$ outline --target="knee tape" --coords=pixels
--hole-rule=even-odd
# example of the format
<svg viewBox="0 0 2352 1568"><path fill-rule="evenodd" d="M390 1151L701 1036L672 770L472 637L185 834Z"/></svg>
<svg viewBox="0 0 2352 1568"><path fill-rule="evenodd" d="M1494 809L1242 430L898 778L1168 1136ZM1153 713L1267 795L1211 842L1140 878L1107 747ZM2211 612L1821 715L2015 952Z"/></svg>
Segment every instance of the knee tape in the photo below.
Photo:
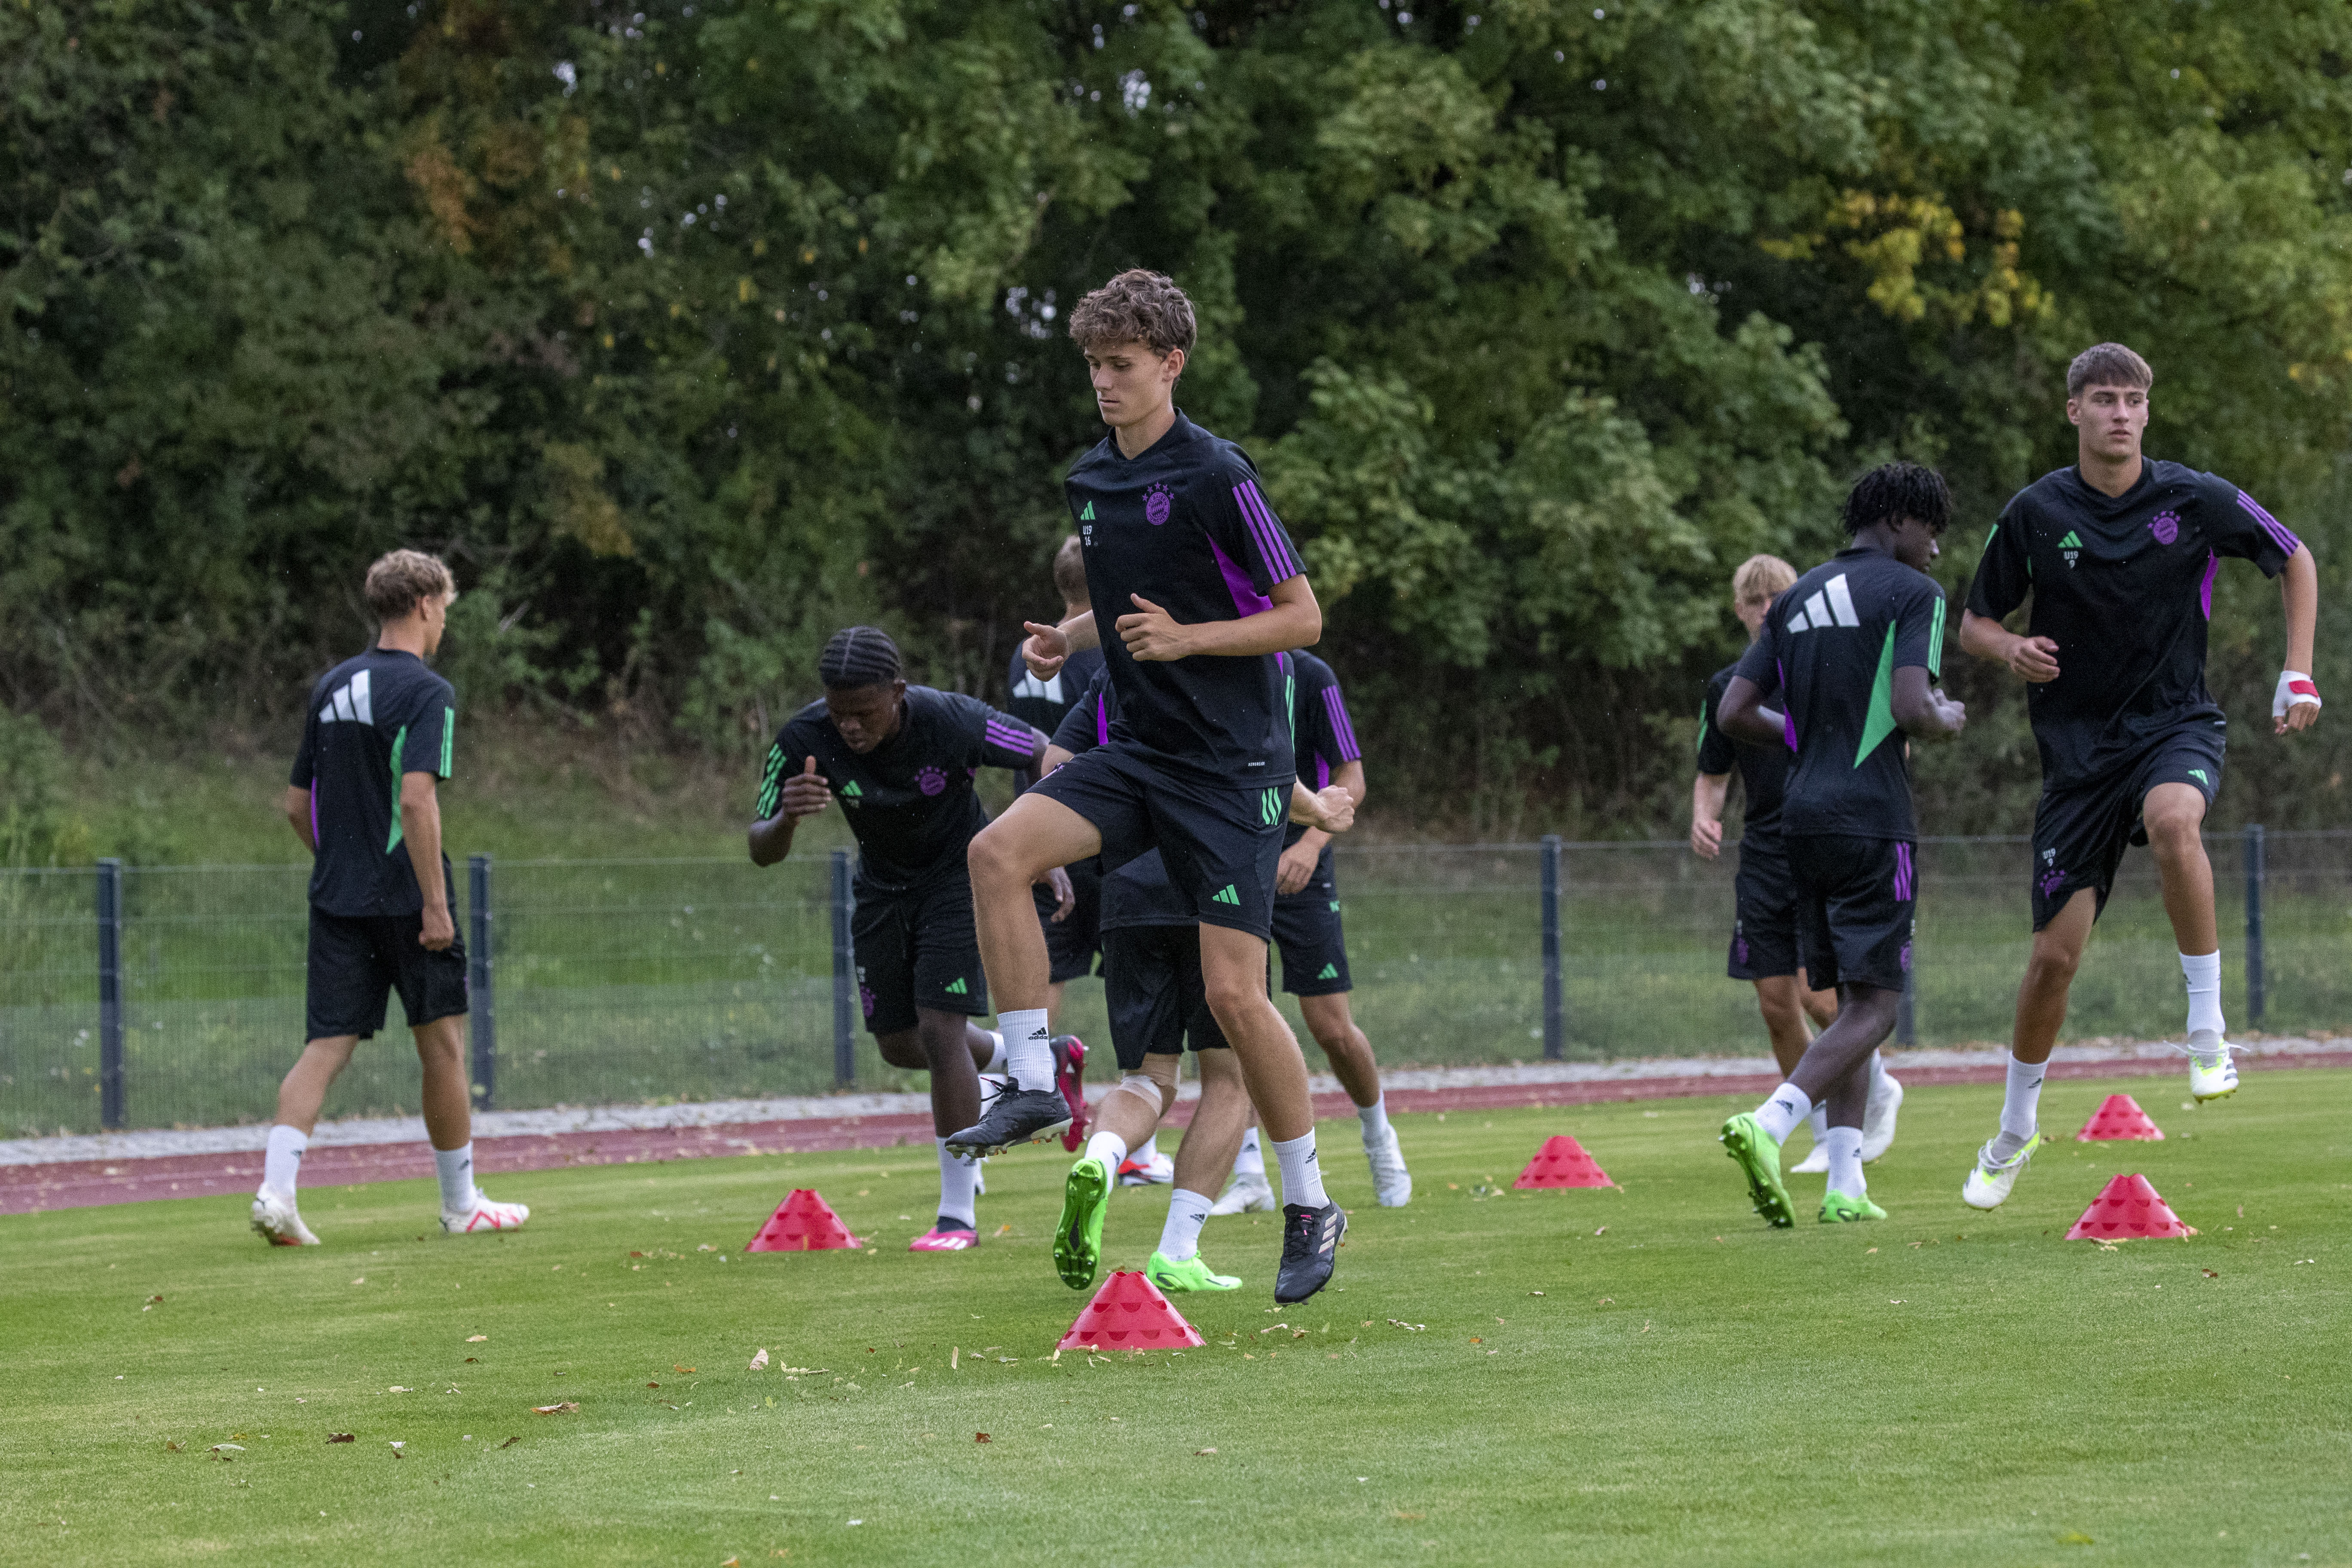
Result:
<svg viewBox="0 0 2352 1568"><path fill-rule="evenodd" d="M1116 1087L1136 1096L1162 1114L1172 1102L1175 1095L1178 1063L1177 1058L1147 1056L1143 1070L1125 1073Z"/></svg>

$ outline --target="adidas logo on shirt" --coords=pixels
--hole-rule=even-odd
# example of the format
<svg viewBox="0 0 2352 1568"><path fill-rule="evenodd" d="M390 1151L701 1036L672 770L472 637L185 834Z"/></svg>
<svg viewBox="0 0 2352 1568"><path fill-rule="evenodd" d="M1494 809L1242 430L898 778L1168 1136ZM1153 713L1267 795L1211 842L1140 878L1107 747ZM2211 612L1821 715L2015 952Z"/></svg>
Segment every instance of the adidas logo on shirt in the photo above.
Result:
<svg viewBox="0 0 2352 1568"><path fill-rule="evenodd" d="M1088 500L1080 514L1078 521L1095 521L1095 512L1092 501Z"/></svg>
<svg viewBox="0 0 2352 1568"><path fill-rule="evenodd" d="M1229 884L1212 896L1212 901L1236 907L1241 903L1234 885Z"/></svg>
<svg viewBox="0 0 2352 1568"><path fill-rule="evenodd" d="M845 784L841 793L845 799L855 800L862 797L862 791L858 784L853 780Z"/></svg>
<svg viewBox="0 0 2352 1568"><path fill-rule="evenodd" d="M346 686L335 691L318 715L320 722L352 721L373 724L373 716L370 671L360 670Z"/></svg>
<svg viewBox="0 0 2352 1568"><path fill-rule="evenodd" d="M2070 569L2076 565L2083 544L2078 533L2071 528L2059 542L2059 546Z"/></svg>
<svg viewBox="0 0 2352 1568"><path fill-rule="evenodd" d="M1058 704L1065 703L1062 672L1058 672L1042 681L1032 673L1025 673L1021 680L1013 688L1012 696L1016 699L1025 698L1041 700Z"/></svg>
<svg viewBox="0 0 2352 1568"><path fill-rule="evenodd" d="M1832 627L1858 627L1859 621L1845 574L1839 574L1811 595L1786 623L1786 630L1791 634Z"/></svg>
<svg viewBox="0 0 2352 1568"><path fill-rule="evenodd" d="M959 977L945 987L944 991L946 994L961 996L969 994L969 988L964 978Z"/></svg>

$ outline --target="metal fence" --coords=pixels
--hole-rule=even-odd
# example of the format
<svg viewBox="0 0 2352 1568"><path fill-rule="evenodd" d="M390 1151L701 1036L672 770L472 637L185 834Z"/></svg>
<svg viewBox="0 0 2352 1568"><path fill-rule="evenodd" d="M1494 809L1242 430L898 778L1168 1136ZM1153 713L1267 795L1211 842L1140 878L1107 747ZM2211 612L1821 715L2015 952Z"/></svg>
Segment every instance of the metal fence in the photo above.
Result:
<svg viewBox="0 0 2352 1568"><path fill-rule="evenodd" d="M840 854L759 869L741 860L471 861L464 914L474 978L474 1073L478 1099L504 1109L802 1093L905 1085L854 1028L847 949L848 865ZM1762 1052L1750 988L1724 979L1736 854L1702 863L1682 843L1567 844L1342 847L1339 868L1359 1019L1386 1063L1428 1065ZM260 1121L302 1040L306 867L128 868L107 861L91 869L0 871L0 1136ZM2277 833L2209 838L2224 935L2224 1000L2237 1031L2305 1032L2352 1028L2352 833ZM1906 1037L1919 1045L2003 1040L2030 941L2023 839L1923 840L1919 930ZM2074 989L2068 1038L2177 1035L2186 1001L2149 856L2131 856ZM330 1101L331 1116L414 1110L418 1075L394 1003L385 1035L361 1051ZM1062 1023L1084 1036L1105 1033L1100 984L1071 984Z"/></svg>

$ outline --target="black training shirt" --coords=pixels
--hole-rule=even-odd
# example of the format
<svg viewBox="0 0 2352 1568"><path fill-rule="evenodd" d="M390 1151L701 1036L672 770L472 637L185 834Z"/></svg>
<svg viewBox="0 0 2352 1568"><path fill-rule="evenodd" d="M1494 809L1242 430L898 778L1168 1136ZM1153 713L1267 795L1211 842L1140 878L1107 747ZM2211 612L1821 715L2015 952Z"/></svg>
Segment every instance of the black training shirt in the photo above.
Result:
<svg viewBox="0 0 2352 1568"><path fill-rule="evenodd" d="M1065 483L1068 504L1084 548L1089 591L1107 667L1120 699L1119 741L1156 767L1249 788L1286 785L1293 776L1288 716L1284 707L1283 679L1274 656L1196 656L1167 662L1139 662L1129 657L1115 625L1139 595L1184 626L1244 618L1271 607L1270 589L1303 572L1295 546L1260 492L1255 470L1240 448L1202 430L1179 413L1171 428L1141 455L1129 459L1108 437L1078 460Z"/></svg>
<svg viewBox="0 0 2352 1568"><path fill-rule="evenodd" d="M1696 766L1701 773L1716 775L1730 773L1736 765L1741 776L1745 795L1743 838L1777 841L1790 756L1785 746L1765 747L1736 742L1718 727L1716 719L1730 680L1739 670L1736 663L1716 672L1707 684L1700 719Z"/></svg>
<svg viewBox="0 0 2352 1568"><path fill-rule="evenodd" d="M1160 851L1155 848L1126 863L1103 879L1097 928L1104 931L1150 926L1194 926L1199 923L1188 900L1171 884ZM1101 675L1068 710L1052 739L1054 745L1076 756L1107 742L1118 711L1118 703L1106 677Z"/></svg>
<svg viewBox="0 0 2352 1568"><path fill-rule="evenodd" d="M2047 786L2085 782L2131 766L2154 741L2186 723L2226 721L2204 680L2213 583L2222 557L2248 558L2274 577L2299 548L2298 539L2231 482L2177 463L2146 460L2137 484L2113 498L2087 484L2074 466L2048 474L2014 496L1990 533L1966 603L1972 613L1999 621L2032 595L2029 634L2057 642L2058 679L2027 686L2029 711Z"/></svg>
<svg viewBox="0 0 2352 1568"><path fill-rule="evenodd" d="M1104 658L1098 647L1075 650L1055 674L1042 680L1030 672L1019 650L1013 655L1008 674L1010 695L1008 711L1049 737L1055 734L1070 708L1083 696L1104 668ZM1025 768L1014 771L1016 792L1025 791L1034 781Z"/></svg>
<svg viewBox="0 0 2352 1568"><path fill-rule="evenodd" d="M350 917L415 914L422 910L422 896L405 841L400 798L401 779L407 772L450 777L454 751L455 697L453 688L413 653L374 647L335 667L313 687L305 728L289 783L310 792L316 853L309 896L313 906L329 914ZM449 886L446 855L443 857L444 888Z"/></svg>
<svg viewBox="0 0 2352 1568"><path fill-rule="evenodd" d="M1344 763L1361 760L1362 752L1352 728L1337 676L1324 660L1310 653L1299 650L1287 655L1291 682L1288 697L1292 714L1294 763L1301 780L1318 791L1329 785L1335 770ZM1285 848L1296 844L1308 829L1293 821L1286 826ZM1322 854L1328 858L1332 846L1327 842Z"/></svg>
<svg viewBox="0 0 2352 1568"><path fill-rule="evenodd" d="M1938 679L1945 616L1945 597L1937 582L1887 554L1857 546L1843 552L1804 575L1771 605L1761 634L1734 668L1760 688L1767 700L1780 697L1788 743L1795 752L1783 799L1780 830L1786 836L1831 835L1908 841L1917 835L1905 741L1891 710L1895 670L1918 666Z"/></svg>
<svg viewBox="0 0 2352 1568"><path fill-rule="evenodd" d="M979 767L1026 768L1036 752L1036 736L1029 726L971 696L911 685L907 689L899 728L888 739L863 756L851 751L830 721L824 699L810 704L785 723L767 756L756 816L765 821L778 811L783 782L811 757L845 814L860 848L859 879L877 890L902 890L942 877L965 875L967 845L987 820L972 784Z"/></svg>

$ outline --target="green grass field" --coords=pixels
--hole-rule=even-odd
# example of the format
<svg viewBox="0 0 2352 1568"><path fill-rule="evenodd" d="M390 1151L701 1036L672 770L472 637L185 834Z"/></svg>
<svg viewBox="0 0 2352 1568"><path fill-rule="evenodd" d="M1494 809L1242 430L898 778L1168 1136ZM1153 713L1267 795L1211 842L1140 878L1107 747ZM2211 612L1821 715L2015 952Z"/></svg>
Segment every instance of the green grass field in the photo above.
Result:
<svg viewBox="0 0 2352 1568"><path fill-rule="evenodd" d="M1337 1288L1298 1309L1270 1310L1273 1224L1217 1219L1207 1252L1247 1288L1188 1308L1211 1344L1181 1355L1050 1356L1083 1299L1055 1281L1046 1248L1064 1160L1040 1149L992 1162L977 1254L910 1257L937 1179L928 1151L724 1160L506 1176L492 1189L536 1205L531 1227L504 1239L419 1234L434 1205L425 1184L315 1191L305 1206L324 1249L268 1252L244 1232L242 1201L208 1199L1 1219L0 1340L10 1347L0 1525L16 1562L857 1563L2292 1563L2352 1562L2352 1378L2345 1354L2352 1073L2252 1073L2237 1100L2193 1113L2157 1080L2053 1085L2044 1121L2071 1131L2111 1088L2133 1090L2172 1136L2160 1145L2055 1145L1993 1216L1958 1204L1958 1175L1998 1107L1993 1088L1915 1090L1894 1152L1873 1173L1889 1223L1765 1232L1711 1137L1727 1100L1400 1119L1420 1189L1407 1210L1373 1209L1349 1123L1323 1129L1335 1194L1357 1208ZM2105 1248L2060 1237L2108 1175L2144 1170L2200 1237ZM820 1186L876 1251L743 1258L740 1246L793 1184ZM1514 1194L1507 1184L1542 1135L1577 1133L1624 1190ZM1158 1234L1163 1194L1128 1191L1111 1215L1111 1257L1139 1263Z"/></svg>

